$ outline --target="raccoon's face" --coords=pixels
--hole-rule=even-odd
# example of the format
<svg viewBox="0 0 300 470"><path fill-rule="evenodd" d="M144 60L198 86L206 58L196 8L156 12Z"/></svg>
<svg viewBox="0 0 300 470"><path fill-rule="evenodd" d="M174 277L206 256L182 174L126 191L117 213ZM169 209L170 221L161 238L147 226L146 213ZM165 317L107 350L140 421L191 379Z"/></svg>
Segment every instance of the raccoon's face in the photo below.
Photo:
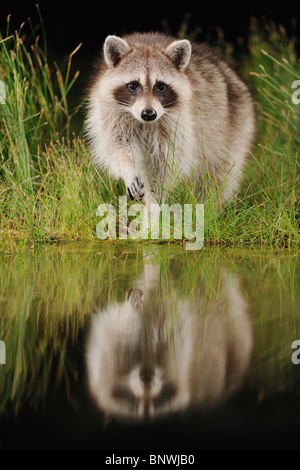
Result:
<svg viewBox="0 0 300 470"><path fill-rule="evenodd" d="M151 419L169 412L177 398L177 389L175 381L166 378L167 374L165 370L156 365L146 368L138 364L130 370L126 376L122 376L119 380L117 378L111 389L111 397L116 409L122 410L121 414L125 417L136 419Z"/></svg>
<svg viewBox="0 0 300 470"><path fill-rule="evenodd" d="M180 102L185 85L186 77L182 73L189 63L191 52L191 46L188 40L175 41L168 46L160 44L144 44L140 42L130 44L122 39L115 36L108 36L104 45L104 57L109 71L108 75L112 97L117 107L129 112L139 121L143 123L150 123L159 119L171 110L180 108Z"/></svg>
<svg viewBox="0 0 300 470"><path fill-rule="evenodd" d="M178 97L176 93L170 84L156 79L151 83L150 77L143 77L139 76L136 80L132 80L114 90L114 98L116 102L129 109L130 111L136 119L142 122L150 122L159 119L165 112L168 109L176 106Z"/></svg>
<svg viewBox="0 0 300 470"><path fill-rule="evenodd" d="M190 395L185 393L186 381L180 358L183 354L176 350L176 343L170 347L166 338L165 329L155 324L151 314L148 325L144 321L140 311L137 315L137 311L128 301L123 304L111 304L105 312L100 311L92 320L87 354L88 379L90 392L99 408L110 415L127 420L150 420L185 408Z"/></svg>

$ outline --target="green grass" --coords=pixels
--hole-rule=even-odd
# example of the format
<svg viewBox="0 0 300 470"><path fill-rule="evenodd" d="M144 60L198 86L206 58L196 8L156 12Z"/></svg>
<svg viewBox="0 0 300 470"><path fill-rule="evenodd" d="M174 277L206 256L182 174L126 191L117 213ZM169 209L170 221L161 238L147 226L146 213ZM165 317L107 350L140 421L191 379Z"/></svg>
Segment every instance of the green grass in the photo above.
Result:
<svg viewBox="0 0 300 470"><path fill-rule="evenodd" d="M122 182L117 182L92 166L87 144L80 134L74 135L72 124L76 116L82 118L83 104L79 102L71 110L69 95L79 73L72 73L72 52L63 73L57 64L49 64L46 50L41 48L37 39L30 47L24 44L21 38L22 29L11 36L8 22L7 35L0 38L0 79L5 83L6 103L0 105L0 249L11 250L23 244L61 240L97 240L96 227L100 217L95 216L97 207L104 202L110 202L117 207L119 195L125 195L125 188ZM252 21L248 47L249 53L233 51L231 45L223 44L225 53L239 55L238 60L243 74L248 80L257 102L259 123L258 136L247 166L242 187L238 195L216 214L212 208L214 204L213 197L205 205L205 244L295 246L299 244L299 176L300 106L292 103L292 82L300 77L300 64L295 51L294 42L288 37L283 29L268 25L261 29ZM194 186L187 183L179 185L177 193L170 202L195 204L200 201Z"/></svg>

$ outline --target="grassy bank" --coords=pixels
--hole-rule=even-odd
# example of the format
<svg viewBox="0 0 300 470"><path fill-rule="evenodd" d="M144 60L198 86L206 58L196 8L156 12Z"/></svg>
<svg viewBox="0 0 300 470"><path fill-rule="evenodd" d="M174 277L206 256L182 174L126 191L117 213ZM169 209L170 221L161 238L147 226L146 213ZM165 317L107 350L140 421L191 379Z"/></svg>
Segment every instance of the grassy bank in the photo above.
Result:
<svg viewBox="0 0 300 470"><path fill-rule="evenodd" d="M77 51L71 54L63 73L57 64L49 64L45 50L40 48L37 40L30 47L21 40L21 30L11 36L8 24L7 35L0 38L0 80L5 84L5 104L0 104L0 248L8 250L20 242L27 243L43 242L55 240L96 240L96 226L100 218L96 216L96 209L103 201L117 205L119 195L126 194L123 184L98 171L92 166L87 145L83 137L72 132L72 123L76 115L83 116L81 102L72 110L69 106L69 93L79 73L72 73L72 57ZM249 36L248 53L241 53L239 59L242 73L252 87L258 106L259 125L257 142L249 159L240 193L222 209L218 215L209 207L213 204L208 201L205 208L205 242L214 244L249 245L256 244L286 246L294 247L299 244L299 180L300 104L293 103L292 95L296 90L292 88L293 81L300 79L300 64L295 51L294 42L288 38L283 30L268 26L262 29L253 22ZM192 187L187 184L182 186L172 202L197 203L197 195ZM225 53L231 48L224 43Z"/></svg>

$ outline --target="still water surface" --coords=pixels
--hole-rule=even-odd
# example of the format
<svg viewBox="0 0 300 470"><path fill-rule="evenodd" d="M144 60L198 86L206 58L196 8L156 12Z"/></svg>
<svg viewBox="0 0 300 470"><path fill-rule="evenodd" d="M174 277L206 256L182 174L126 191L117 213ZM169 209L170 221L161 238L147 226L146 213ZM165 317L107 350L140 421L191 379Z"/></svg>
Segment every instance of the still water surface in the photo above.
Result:
<svg viewBox="0 0 300 470"><path fill-rule="evenodd" d="M300 338L300 294L299 257L296 253L209 248L189 253L180 246L134 245L121 246L69 244L45 247L16 254L0 253L0 441L2 449L98 449L115 451L129 449L161 450L212 449L299 449L300 393L300 345L293 349L291 344Z"/></svg>

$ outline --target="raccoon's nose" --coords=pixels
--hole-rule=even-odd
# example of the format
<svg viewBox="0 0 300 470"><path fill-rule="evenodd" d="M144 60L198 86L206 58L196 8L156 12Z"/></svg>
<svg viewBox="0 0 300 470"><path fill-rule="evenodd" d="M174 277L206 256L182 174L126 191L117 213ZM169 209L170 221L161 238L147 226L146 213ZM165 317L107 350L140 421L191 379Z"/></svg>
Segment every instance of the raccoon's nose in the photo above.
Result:
<svg viewBox="0 0 300 470"><path fill-rule="evenodd" d="M152 369L144 368L145 369L141 369L139 373L140 380L146 385L150 384L152 381L155 374L153 370Z"/></svg>
<svg viewBox="0 0 300 470"><path fill-rule="evenodd" d="M157 116L157 112L153 109L144 109L141 113L141 118L145 121L151 121L155 120Z"/></svg>

